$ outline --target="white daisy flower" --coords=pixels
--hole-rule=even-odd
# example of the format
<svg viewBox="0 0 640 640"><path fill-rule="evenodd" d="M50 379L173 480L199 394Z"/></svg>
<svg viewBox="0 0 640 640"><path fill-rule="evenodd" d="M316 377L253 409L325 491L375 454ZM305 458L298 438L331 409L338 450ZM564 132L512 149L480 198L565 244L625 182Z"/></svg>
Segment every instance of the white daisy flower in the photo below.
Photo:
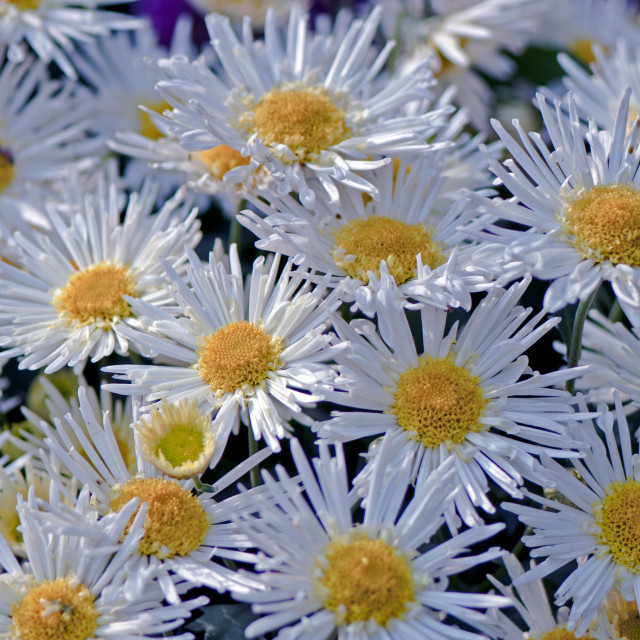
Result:
<svg viewBox="0 0 640 640"><path fill-rule="evenodd" d="M238 433L240 420L250 428L255 440L263 439L273 451L280 451L280 441L290 430L289 419L305 420L300 407L312 407L334 378L333 369L326 363L340 347L331 347L331 337L325 333L330 314L340 303L333 294L323 301L326 280L313 288L307 279L311 274L306 270L295 270L289 260L280 271L280 257L257 258L245 285L236 245L231 245L229 269L212 254L208 265L202 264L195 254L189 253L188 283L169 268L170 290L183 314L170 314L139 299L129 301L135 313L143 317L143 330L126 329L126 335L143 349L169 359L172 365L116 365L103 368L121 380L129 380L132 384L110 384L105 387L117 393L142 395L146 404L164 399L170 402L194 399L201 408L217 411L213 424L216 437L216 462L221 455L231 432Z"/></svg>
<svg viewBox="0 0 640 640"><path fill-rule="evenodd" d="M475 527L438 545L431 540L442 523L441 512L451 496L451 468L442 468L426 482L424 493L405 503L410 463L386 467L392 460L381 457L365 502L362 522L354 520L352 513L357 500L349 491L345 459L341 447L336 446L336 456L332 457L326 444L320 444L319 458L313 460L314 473L299 444L294 439L291 449L306 496L300 496L299 481L290 478L282 468L278 469L278 483L265 473L264 478L274 504L262 505L257 516L242 515L241 523L259 552L255 578L269 588L263 591L251 590L233 597L253 604L254 613L267 614L246 627L245 636L252 638L281 629L274 637L283 640L306 640L336 637L340 640L404 640L408 638L442 640L474 640L482 638L475 630L491 631L492 625L487 615L475 610L505 606L509 601L501 596L447 591L448 576L500 556L503 552L494 547L476 556L463 555L471 544L485 540L503 528L503 524ZM474 630L463 630L443 620L449 614Z"/></svg>
<svg viewBox="0 0 640 640"><path fill-rule="evenodd" d="M248 540L230 520L244 509L255 509L255 501L259 499L260 488L240 496L232 496L219 502L214 501L211 493L191 494L195 483L190 479L181 481L168 477L138 454L137 473L132 473L126 468L113 434L108 415L95 416L82 387L78 393L80 412L89 434L68 414L64 420L54 420L55 428L40 420L40 429L47 435L40 447L42 461L51 472L55 485L66 499L73 504L76 500L53 471L55 460L61 462L72 476L89 488L94 505L101 514L118 513L136 497L141 504L148 504L143 524L144 534L136 545L139 554L135 565L140 570L151 570L157 574L166 597L171 603L179 600L173 575L195 586L204 585L222 592L232 587L241 590L256 582L241 577L223 565L212 561L213 557L244 561L252 560L252 555L236 550L248 547ZM224 476L218 478L213 488L215 493L225 490L271 454L266 448L241 463ZM75 439L82 441L83 451L79 451L72 445Z"/></svg>
<svg viewBox="0 0 640 640"><path fill-rule="evenodd" d="M615 586L625 600L640 602L640 550L637 533L640 527L640 468L636 455L632 451L629 429L620 400L615 398L615 426L613 413L606 413L597 421L598 431L591 421L585 420L574 429L590 446L584 458L571 460L576 474L543 455L546 476L564 498L560 501L549 499L525 490L524 495L543 508L537 508L520 504L503 503L502 507L516 514L523 523L532 528L533 533L522 539L531 548L530 555L535 558L546 558L542 563L529 570L517 583L522 583L542 577L576 560L578 564L555 592L556 605L572 601L566 627L578 635L585 632L610 590Z"/></svg>
<svg viewBox="0 0 640 640"><path fill-rule="evenodd" d="M636 327L628 328L621 322L612 322L597 310L591 310L584 326L580 364L591 365L585 374L576 379L576 388L586 394L588 401L613 403L613 393L617 390L626 404L629 400L640 403L640 329ZM554 347L561 353L566 354L566 345L554 343ZM631 403L624 408L627 414L637 408Z"/></svg>
<svg viewBox="0 0 640 640"><path fill-rule="evenodd" d="M70 78L76 78L77 74L69 57L74 47L74 41L86 41L98 35L106 35L110 30L135 29L141 24L138 19L123 13L98 9L98 6L119 4L121 0L23 0L0 0L0 45L8 45L8 55L11 60L18 61L25 57L26 50L25 43L46 63L53 62Z"/></svg>
<svg viewBox="0 0 640 640"><path fill-rule="evenodd" d="M213 13L205 19L221 69L216 74L200 59L192 63L180 56L161 61L160 66L171 79L158 82L158 89L174 110L153 120L167 123L169 131L180 136L180 142L188 151L203 151L223 143L251 158L251 166L238 168L224 176L227 181L244 181L248 173L263 165L279 183L278 192L283 195L295 190L304 206L313 206L316 196L307 181L313 176L332 200L337 199L336 183L362 190L377 199L377 189L361 175L388 162L383 156L423 153L443 146L426 141L444 121L447 110L428 111L415 116L403 116L405 106L415 100L431 97L428 88L434 81L424 65L409 76L390 78L379 85L375 82L392 48L389 42L376 57L371 48L382 9L378 6L364 21L356 19L338 41L333 34L310 34L308 28L308 18L297 5L291 12L286 38L277 29L274 12L268 13L264 41L253 41L248 22L241 42L225 17Z"/></svg>
<svg viewBox="0 0 640 640"><path fill-rule="evenodd" d="M413 73L415 66L428 59L430 67L439 82L439 87L456 86L456 104L466 108L476 129L483 130L488 128L490 107L495 100L493 92L483 76L504 79L513 73L516 64L508 53L516 54L522 51L537 34L544 9L544 2L530 2L526 0L433 0L427 5L431 11L425 16L425 3L414 3L414 10L398 16L401 39L408 51L400 66L401 73Z"/></svg>
<svg viewBox="0 0 640 640"><path fill-rule="evenodd" d="M33 224L46 225L46 219L29 204L30 189L34 184L51 194L51 183L64 177L68 170L85 171L94 165L100 146L99 140L88 135L94 121L92 110L95 104L86 94L64 79L51 79L45 64L30 56L20 62L6 61L0 71L0 239L13 245L11 234L16 228L27 229ZM2 23L2 1L0 1L0 26ZM5 54L0 45L0 58Z"/></svg>
<svg viewBox="0 0 640 640"><path fill-rule="evenodd" d="M594 45L613 50L622 41L627 41L633 47L640 45L640 26L637 19L637 6L627 0L564 0L557 2L550 0L546 6L547 10L543 14L543 21L538 32L539 40L568 51L576 58L586 64L594 61Z"/></svg>
<svg viewBox="0 0 640 640"><path fill-rule="evenodd" d="M501 627L500 638L504 640L572 640L610 640L610 636L606 634L604 627L601 623L589 628L587 634L576 635L573 631L567 630L568 607L560 607L554 616L550 605L545 587L541 580L514 586L515 581L524 574L524 570L517 558L513 554L503 556L503 561L513 584L509 586L503 584L491 575L487 575L488 580L495 586L498 592L509 598L513 606L526 626L525 632L513 622L511 618L499 611L495 611L495 616Z"/></svg>
<svg viewBox="0 0 640 640"><path fill-rule="evenodd" d="M57 420L61 421L67 416L71 416L76 423L84 428L84 434L88 437L88 428L82 416L77 399L78 391L81 387L87 401L92 410L93 415L108 415L113 434L127 469L133 472L137 465L134 436L131 426L133 422L133 411L131 399L123 400L102 389L98 392L92 387L88 385L82 376L76 378L73 392L67 398L47 376L41 375L36 382L42 389L43 397L41 403L47 411L35 406L33 411L28 405L22 408L23 415L37 428L42 418L52 425ZM37 448L31 452L35 454L41 443L37 437L25 433L23 437ZM71 434L73 445L78 451L83 452L83 444ZM9 435L9 441L20 448L21 443Z"/></svg>
<svg viewBox="0 0 640 640"><path fill-rule="evenodd" d="M47 512L38 510L33 494L18 509L28 562L21 566L0 536L0 562L7 572L0 575L0 636L25 640L44 638L90 640L95 638L122 639L125 632L130 640L143 640L181 626L194 609L207 603L206 596L167 604L152 571L138 572L131 570L131 562L142 534L143 511L134 519L135 504L131 503L119 513L97 520L95 512L89 505L89 494L84 490L72 514L75 525L70 533L56 520L65 516L63 504L46 504ZM179 634L176 638L188 640L192 634Z"/></svg>
<svg viewBox="0 0 640 640"><path fill-rule="evenodd" d="M3 322L1 344L9 348L3 353L8 357L21 356L20 368L37 369L44 366L47 374L67 365L82 369L87 358L97 361L115 351L121 354L127 353L129 343L120 328L137 322L131 307L123 295L139 298L154 304L162 304L168 301L164 285L162 259L179 268L186 259L185 246L194 246L200 238L196 209L190 210L179 192L152 216L157 187L150 182L145 183L141 191L130 196L121 222L123 211L123 194L101 177L95 191L63 218L53 203L43 211L52 226L49 234L35 232L29 235L16 235L17 251L15 264L0 262L0 316Z"/></svg>
<svg viewBox="0 0 640 640"><path fill-rule="evenodd" d="M505 255L499 261L501 271L507 274L503 279L508 280L525 272L543 280L553 280L547 289L544 299L545 308L552 312L593 295L603 281L609 281L619 302L634 324L640 324L640 256L636 239L640 232L640 171L640 126L635 126L627 133L630 91L626 91L619 103L615 125L612 131L599 131L592 121L585 136L571 94L569 98L569 116L565 115L561 103L555 102L555 113L540 94L538 101L551 143L549 148L538 133L526 134L515 120L520 144L495 120L494 127L512 156L503 165L490 158L490 168L514 197L507 200L494 199L478 209L489 211L505 221L529 227L523 231L498 224L487 225L483 239L504 245Z"/></svg>
<svg viewBox="0 0 640 640"><path fill-rule="evenodd" d="M443 215L433 209L446 178L438 165L414 159L414 162L398 161L373 171L369 179L381 196L378 202L346 187L338 187L338 200L334 205L318 200L312 212L299 204L295 198L263 191L260 196L269 202L247 195L248 200L262 215L249 210L243 211L238 220L258 236L257 248L284 253L306 267L331 275L330 286L338 287L342 298L357 305L366 315L373 315L375 302L373 282L381 279L381 261L384 265L382 272L391 276L407 304L424 303L441 307L471 307L471 292L486 289L490 277L474 259L477 246L457 229L468 223L477 215L469 206L462 193Z"/></svg>
<svg viewBox="0 0 640 640"><path fill-rule="evenodd" d="M609 130L613 129L621 95L627 87L632 87L629 106L628 123L630 127L640 111L640 59L636 54L636 48L622 39L612 52L597 45L593 46L594 61L587 70L566 54L559 54L558 60L566 75L562 80L565 87L574 95L577 108L584 118L592 118L600 128Z"/></svg>
<svg viewBox="0 0 640 640"><path fill-rule="evenodd" d="M179 55L191 59L195 58L195 49L191 39L192 23L185 14L176 23L171 44L168 49L160 45L150 23L146 20L141 28L131 33L116 33L86 44L72 59L79 73L95 94L96 131L106 140L109 148L129 157L125 173L128 185L140 184L142 177L151 172L161 175L163 193L172 193L185 183L202 193L224 193L222 175L231 168L250 163L237 151L229 149L223 145L206 151L189 153L180 146L176 138L165 136L166 126L152 121L148 112L160 113L169 107L156 90L156 82L165 76L157 65L158 60L168 56Z"/></svg>
<svg viewBox="0 0 640 640"><path fill-rule="evenodd" d="M383 434L395 465L410 459L413 479L418 491L431 473L446 459L453 459L458 483L462 488L445 515L452 531L459 527L458 513L469 527L481 523L476 507L495 514L495 508L488 496L488 477L513 497L522 497L519 489L524 477L541 484L545 481L535 455L544 450L553 456L571 456L569 449L580 444L567 439L566 423L574 418L569 393L553 387L579 374L577 369L541 374L530 369L524 352L560 320L554 317L539 325L545 312L528 319L532 311L515 305L529 283L528 279L506 290L492 289L469 317L461 331L456 323L446 331L447 312L429 307L422 309L423 353L418 352L406 315L395 303L392 287L381 290L377 318L380 336L371 322L358 319L349 325L340 318L333 318L337 335L351 346L336 357L341 375L336 384L337 391L326 396L334 404L355 408L353 412L335 411L330 420L313 425L320 437L344 442ZM374 446L356 483L366 485L374 468L378 447Z"/></svg>

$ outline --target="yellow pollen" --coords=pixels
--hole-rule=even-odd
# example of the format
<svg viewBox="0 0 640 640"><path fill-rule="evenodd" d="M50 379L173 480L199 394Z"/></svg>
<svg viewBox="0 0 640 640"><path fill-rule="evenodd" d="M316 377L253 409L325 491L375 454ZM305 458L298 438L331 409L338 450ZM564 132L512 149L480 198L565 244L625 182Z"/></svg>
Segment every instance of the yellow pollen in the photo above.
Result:
<svg viewBox="0 0 640 640"><path fill-rule="evenodd" d="M394 403L389 413L396 414L398 424L426 447L434 448L442 444L449 447L462 443L468 433L481 431L484 427L479 422L488 400L484 399L478 376L471 375L465 368L454 365L452 357L435 359L430 356L421 356L418 367L411 367L399 377Z"/></svg>
<svg viewBox="0 0 640 640"><path fill-rule="evenodd" d="M211 429L211 416L198 410L196 401L184 401L172 404L162 400L160 410L155 405L148 416L142 418L134 425L139 441L141 452L144 458L166 474L176 478L186 478L203 472L207 468L214 449L214 441Z"/></svg>
<svg viewBox="0 0 640 640"><path fill-rule="evenodd" d="M138 133L143 136L150 139L156 140L165 137L158 129L147 112L141 109L138 109ZM165 101L161 101L156 103L143 105L146 107L156 113L160 114L167 109L171 109L170 105Z"/></svg>
<svg viewBox="0 0 640 640"><path fill-rule="evenodd" d="M135 296L134 284L127 268L113 264L99 263L73 273L66 284L57 294L54 299L54 303L60 314L68 317L82 324L101 321L110 322L117 318L125 317L131 314L128 303L123 299L123 295Z"/></svg>
<svg viewBox="0 0 640 640"><path fill-rule="evenodd" d="M552 630L541 635L539 640L592 640L591 636L587 634L587 635L576 636L573 632L568 630L564 627L557 627Z"/></svg>
<svg viewBox="0 0 640 640"><path fill-rule="evenodd" d="M417 254L421 254L422 263L433 268L443 263L444 259L438 244L431 239L431 230L419 224L410 225L398 220L382 216L373 216L365 218L359 218L351 221L338 228L334 235L336 247L333 251L333 257L337 265L343 269L350 276L367 284L369 280L368 271L373 272L378 278L380 261L385 260L390 274L398 285L402 284L415 276Z"/></svg>
<svg viewBox="0 0 640 640"><path fill-rule="evenodd" d="M604 185L594 187L568 204L563 215L563 223L568 233L573 236L573 242L578 252L586 258L599 262L609 261L614 264L624 264L632 266L640 266L640 191L624 185Z"/></svg>
<svg viewBox="0 0 640 640"><path fill-rule="evenodd" d="M593 42L588 39L579 39L570 44L568 51L581 62L587 65L596 61L595 55L593 51ZM608 48L603 48L607 53Z"/></svg>
<svg viewBox="0 0 640 640"><path fill-rule="evenodd" d="M211 175L218 180L222 180L225 174L232 169L241 166L250 164L250 157L243 157L240 152L222 144L210 149L192 153L193 157L207 166Z"/></svg>
<svg viewBox="0 0 640 640"><path fill-rule="evenodd" d="M598 541L608 547L614 562L625 567L635 573L640 573L640 482L630 479L623 483L619 482L612 483L605 488L606 494L604 498L594 506L595 519L601 530L598 536Z"/></svg>
<svg viewBox="0 0 640 640"><path fill-rule="evenodd" d="M344 112L335 105L324 89L272 89L260 99L254 110L253 117L253 125L258 135L266 145L285 144L302 162L311 160L313 156L344 140L347 134Z"/></svg>
<svg viewBox="0 0 640 640"><path fill-rule="evenodd" d="M414 589L409 562L390 546L381 540L374 540L364 537L351 542L333 542L324 550L328 565L318 583L328 591L322 606L336 614L338 624L349 624L373 619L378 625L385 626L389 620L400 618L407 612L407 603L414 601Z"/></svg>
<svg viewBox="0 0 640 640"><path fill-rule="evenodd" d="M12 182L15 176L15 171L13 157L10 151L0 145L0 193L2 193Z"/></svg>
<svg viewBox="0 0 640 640"><path fill-rule="evenodd" d="M219 396L247 386L252 387L258 386L265 381L270 371L276 370L282 366L279 356L282 351L281 340L272 338L259 327L248 321L240 321L230 323L209 336L199 354L198 368L201 376Z"/></svg>
<svg viewBox="0 0 640 640"><path fill-rule="evenodd" d="M617 627L617 632L620 638L626 638L626 640L640 640L640 620L636 615L636 617L623 620Z"/></svg>
<svg viewBox="0 0 640 640"><path fill-rule="evenodd" d="M162 478L134 478L113 488L110 505L113 512L117 512L134 497L139 497L141 502L148 502L148 509L144 524L144 535L139 544L139 552L145 555L154 555L161 559L187 555L201 545L209 528L209 524L205 512L197 498L175 481Z"/></svg>
<svg viewBox="0 0 640 640"><path fill-rule="evenodd" d="M11 637L21 640L87 640L96 636L98 612L93 605L95 598L88 588L81 583L75 584L68 578L60 578L56 580L41 582L34 587L17 603L11 607Z"/></svg>

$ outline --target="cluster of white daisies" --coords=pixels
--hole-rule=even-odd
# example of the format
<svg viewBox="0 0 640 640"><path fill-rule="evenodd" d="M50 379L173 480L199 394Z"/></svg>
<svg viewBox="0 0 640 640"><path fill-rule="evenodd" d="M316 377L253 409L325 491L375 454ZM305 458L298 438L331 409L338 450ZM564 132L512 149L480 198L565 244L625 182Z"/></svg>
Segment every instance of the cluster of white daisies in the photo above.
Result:
<svg viewBox="0 0 640 640"><path fill-rule="evenodd" d="M227 612L253 610L245 637L289 640L636 640L640 635L640 457L635 439L640 385L640 14L627 0L389 0L326 14L303 4L193 0L194 10L177 19L170 47L159 44L149 21L112 0L0 0L0 363L4 366L0 481L0 638L27 640L194 638L194 618L223 603ZM537 89L522 69L535 69L559 51L556 79ZM210 41L201 45L192 38L202 20ZM232 637L210 625L205 637Z"/></svg>

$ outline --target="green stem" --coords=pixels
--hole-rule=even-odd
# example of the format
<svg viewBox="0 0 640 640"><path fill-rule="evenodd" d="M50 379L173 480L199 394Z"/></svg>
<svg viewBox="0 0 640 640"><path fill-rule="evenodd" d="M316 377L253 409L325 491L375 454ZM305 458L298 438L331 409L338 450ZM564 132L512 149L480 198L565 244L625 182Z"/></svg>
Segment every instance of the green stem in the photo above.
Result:
<svg viewBox="0 0 640 640"><path fill-rule="evenodd" d="M619 302L617 298L616 298L613 303L611 307L610 311L608 315L608 319L613 323L621 321L623 316L622 309Z"/></svg>
<svg viewBox="0 0 640 640"><path fill-rule="evenodd" d="M581 300L576 311L571 332L571 341L567 357L567 364L568 368L572 368L578 365L580 358L582 347L582 339L585 322L590 308L599 288L596 288L591 295ZM573 393L575 385L575 379L566 380L565 388L569 393Z"/></svg>
<svg viewBox="0 0 640 640"><path fill-rule="evenodd" d="M242 199L239 204L236 213L232 218L229 235L229 244L236 244L239 250L241 247L241 242L243 227L238 221L237 216L241 211L247 207L247 199Z"/></svg>
<svg viewBox="0 0 640 640"><path fill-rule="evenodd" d="M248 434L249 456L251 456L258 452L258 444L253 434L253 432L250 426L247 427ZM260 482L259 466L254 466L250 471L250 478L251 486L254 487L258 486Z"/></svg>

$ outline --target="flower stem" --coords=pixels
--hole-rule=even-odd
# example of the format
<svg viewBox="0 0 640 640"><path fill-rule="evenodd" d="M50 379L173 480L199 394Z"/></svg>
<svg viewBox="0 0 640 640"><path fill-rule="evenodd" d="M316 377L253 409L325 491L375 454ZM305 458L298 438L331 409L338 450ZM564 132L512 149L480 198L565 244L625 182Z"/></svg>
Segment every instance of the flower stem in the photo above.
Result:
<svg viewBox="0 0 640 640"><path fill-rule="evenodd" d="M251 427L249 426L247 427L248 435L249 457L257 453L258 451L258 444L255 438ZM259 466L254 466L250 471L250 478L251 486L254 487L258 486L260 483Z"/></svg>
<svg viewBox="0 0 640 640"><path fill-rule="evenodd" d="M567 367L572 368L578 365L580 359L582 347L582 341L584 326L589 310L598 291L598 286L587 298L580 300L575 314L571 331L571 340L567 360ZM566 391L573 394L575 383L575 379L566 380L565 387Z"/></svg>
<svg viewBox="0 0 640 640"><path fill-rule="evenodd" d="M229 234L229 245L233 244L237 245L239 250L241 247L241 241L243 226L238 222L237 216L241 211L247 207L247 199L242 199L239 203L236 213L232 217L230 229Z"/></svg>

